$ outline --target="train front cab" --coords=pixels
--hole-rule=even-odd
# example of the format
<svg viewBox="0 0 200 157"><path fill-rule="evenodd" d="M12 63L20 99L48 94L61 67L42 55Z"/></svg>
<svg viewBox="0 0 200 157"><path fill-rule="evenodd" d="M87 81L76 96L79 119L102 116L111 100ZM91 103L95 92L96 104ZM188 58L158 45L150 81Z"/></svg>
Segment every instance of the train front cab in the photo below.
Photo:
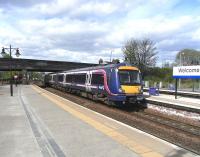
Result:
<svg viewBox="0 0 200 157"><path fill-rule="evenodd" d="M129 66L120 66L110 75L115 75L116 80L111 80L116 83L116 89L114 89L114 93L117 93L113 95L111 95L109 99L115 103L116 104L127 104L134 103L143 102L144 100L143 94L142 87L141 75L139 69L135 67ZM112 78L114 78L113 76Z"/></svg>

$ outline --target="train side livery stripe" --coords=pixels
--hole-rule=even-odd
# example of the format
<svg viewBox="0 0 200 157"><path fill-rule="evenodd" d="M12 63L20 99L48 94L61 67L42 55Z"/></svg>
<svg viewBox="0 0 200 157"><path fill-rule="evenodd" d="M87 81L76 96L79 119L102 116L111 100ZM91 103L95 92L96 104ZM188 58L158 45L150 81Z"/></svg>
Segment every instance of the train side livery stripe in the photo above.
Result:
<svg viewBox="0 0 200 157"><path fill-rule="evenodd" d="M116 96L119 94L115 94L111 92L108 86L107 81L106 71L103 69L99 69L97 70L92 70L92 72L96 73L101 72L99 73L103 73L104 79L104 86L109 95Z"/></svg>
<svg viewBox="0 0 200 157"><path fill-rule="evenodd" d="M86 85L85 84L81 84L71 83L62 83L60 84L69 85L73 85L81 87L86 87ZM98 88L98 86L90 85L89 86L89 87L94 88Z"/></svg>

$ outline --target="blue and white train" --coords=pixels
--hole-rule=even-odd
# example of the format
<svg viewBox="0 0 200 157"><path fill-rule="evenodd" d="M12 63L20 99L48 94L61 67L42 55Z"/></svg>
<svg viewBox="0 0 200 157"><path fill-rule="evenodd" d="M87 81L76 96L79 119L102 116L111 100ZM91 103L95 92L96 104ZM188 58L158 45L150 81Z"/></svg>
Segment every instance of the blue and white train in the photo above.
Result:
<svg viewBox="0 0 200 157"><path fill-rule="evenodd" d="M122 105L128 103L133 103L140 102L144 100L142 86L141 75L139 69L135 67L129 65L125 63L121 63L117 64L114 64L103 66L84 68L56 73L49 74L46 83L52 87L68 92L77 93L85 97L88 97L95 100L101 100L110 105Z"/></svg>

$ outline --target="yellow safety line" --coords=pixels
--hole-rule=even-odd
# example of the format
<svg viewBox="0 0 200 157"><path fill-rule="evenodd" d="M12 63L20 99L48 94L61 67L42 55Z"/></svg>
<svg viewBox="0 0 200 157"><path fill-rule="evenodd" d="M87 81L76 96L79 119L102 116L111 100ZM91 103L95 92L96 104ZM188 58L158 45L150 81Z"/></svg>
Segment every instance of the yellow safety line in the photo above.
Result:
<svg viewBox="0 0 200 157"><path fill-rule="evenodd" d="M38 87L34 86L32 86L33 89L41 95L47 98L61 108L76 117L83 121L92 126L99 131L105 134L118 142L127 147L131 150L144 157L162 157L164 156L157 152L156 152L145 146L138 144L122 134L118 132L114 129L102 124L103 123L101 123L78 111L77 111L71 107L67 106L67 104L62 101L59 96L57 96ZM70 102L69 100L68 102Z"/></svg>

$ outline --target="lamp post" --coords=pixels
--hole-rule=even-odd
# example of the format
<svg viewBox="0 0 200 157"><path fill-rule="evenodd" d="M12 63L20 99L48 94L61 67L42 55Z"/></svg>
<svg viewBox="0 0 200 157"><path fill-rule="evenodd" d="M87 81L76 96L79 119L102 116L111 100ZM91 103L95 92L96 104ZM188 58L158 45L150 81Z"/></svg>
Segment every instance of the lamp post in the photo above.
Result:
<svg viewBox="0 0 200 157"><path fill-rule="evenodd" d="M110 64L112 60L111 61L112 57L113 50L111 50L110 59Z"/></svg>
<svg viewBox="0 0 200 157"><path fill-rule="evenodd" d="M184 51L183 53L180 53L180 66L184 65L184 57L182 62L182 55L184 55Z"/></svg>
<svg viewBox="0 0 200 157"><path fill-rule="evenodd" d="M180 66L184 65L183 64L182 59L182 55L184 55L184 51L182 54L180 51ZM181 88L181 79L179 77L179 88Z"/></svg>
<svg viewBox="0 0 200 157"><path fill-rule="evenodd" d="M8 50L9 51L9 55L10 61L12 58L12 50L16 50L16 54L15 52L16 57L19 57L20 56L19 49L20 48L15 48L11 47L11 45L7 48L3 47L2 50L1 55L2 53L2 56L6 54L5 50ZM13 95L13 89L12 74L12 66L10 63L10 93L12 97Z"/></svg>

